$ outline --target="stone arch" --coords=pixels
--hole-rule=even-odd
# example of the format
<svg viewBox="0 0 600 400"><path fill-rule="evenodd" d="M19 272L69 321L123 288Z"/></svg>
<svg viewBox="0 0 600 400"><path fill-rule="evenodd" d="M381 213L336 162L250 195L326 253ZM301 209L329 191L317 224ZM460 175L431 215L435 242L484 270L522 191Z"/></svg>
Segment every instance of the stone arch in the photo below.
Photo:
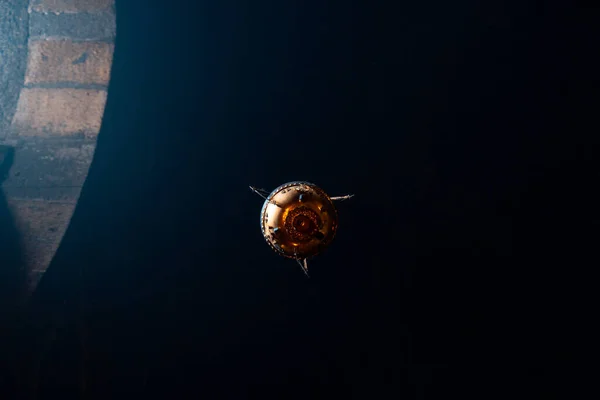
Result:
<svg viewBox="0 0 600 400"><path fill-rule="evenodd" d="M19 96L7 133L0 132L0 145L11 148L14 160L3 186L3 191L21 237L30 290L34 289L53 258L71 218L95 151L108 91L116 31L114 0L30 0L27 8L28 26L26 66Z"/></svg>

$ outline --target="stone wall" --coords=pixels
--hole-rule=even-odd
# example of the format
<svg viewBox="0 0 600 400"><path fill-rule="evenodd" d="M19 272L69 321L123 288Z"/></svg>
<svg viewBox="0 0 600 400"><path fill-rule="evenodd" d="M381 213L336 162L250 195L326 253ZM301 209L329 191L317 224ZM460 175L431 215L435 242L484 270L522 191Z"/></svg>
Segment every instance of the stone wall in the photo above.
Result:
<svg viewBox="0 0 600 400"><path fill-rule="evenodd" d="M30 0L28 10L27 65L21 80L20 93L7 135L0 136L0 144L11 146L14 150L14 160L3 186L3 191L21 237L29 279L29 288L33 289L45 271L58 247L72 215L94 154L97 136L100 130L108 90L116 30L114 0Z"/></svg>

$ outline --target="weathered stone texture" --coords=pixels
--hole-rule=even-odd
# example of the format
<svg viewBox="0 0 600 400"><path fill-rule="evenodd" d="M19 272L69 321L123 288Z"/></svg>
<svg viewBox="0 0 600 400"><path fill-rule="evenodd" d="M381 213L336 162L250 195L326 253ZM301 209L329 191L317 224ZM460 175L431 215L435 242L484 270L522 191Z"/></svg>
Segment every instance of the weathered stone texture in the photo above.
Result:
<svg viewBox="0 0 600 400"><path fill-rule="evenodd" d="M66 13L91 12L106 9L112 7L114 0L31 0L31 10L36 12L49 13Z"/></svg>
<svg viewBox="0 0 600 400"><path fill-rule="evenodd" d="M116 22L114 12L112 10L96 13L55 14L31 13L29 19L29 32L31 38L66 38L78 40L104 40L106 41L114 39L116 32Z"/></svg>
<svg viewBox="0 0 600 400"><path fill-rule="evenodd" d="M63 89L27 88L22 90L13 122L13 127L21 137L29 136L42 137L71 136L94 137L99 133L107 95L106 90Z"/></svg>
<svg viewBox="0 0 600 400"><path fill-rule="evenodd" d="M5 188L16 187L81 187L85 180L90 165L92 161L96 143L90 142L61 142L36 140L21 143L15 149L14 161L4 184Z"/></svg>
<svg viewBox="0 0 600 400"><path fill-rule="evenodd" d="M93 85L108 85L112 60L114 45L109 43L95 42L74 42L70 40L39 40L30 42L27 72L25 79L25 85L45 83L46 84L54 84L63 82Z"/></svg>
<svg viewBox="0 0 600 400"><path fill-rule="evenodd" d="M58 247L67 227L71 216L74 210L75 204L69 204L23 199L8 199L8 203L14 216L16 225L21 235L23 250L29 271L42 271L46 269Z"/></svg>

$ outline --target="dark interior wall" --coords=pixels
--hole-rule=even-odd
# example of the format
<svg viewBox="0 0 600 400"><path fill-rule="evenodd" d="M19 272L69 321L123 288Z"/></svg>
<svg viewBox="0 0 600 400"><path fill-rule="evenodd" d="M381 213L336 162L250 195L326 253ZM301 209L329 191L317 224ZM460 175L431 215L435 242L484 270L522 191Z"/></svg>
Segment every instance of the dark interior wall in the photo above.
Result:
<svg viewBox="0 0 600 400"><path fill-rule="evenodd" d="M559 229L540 229L558 203L552 179L563 160L571 159L574 149L558 145L558 138L573 119L557 80L570 80L576 72L567 55L570 30L555 23L569 11L524 4L516 8L430 2L391 9L324 2L196 2L195 7L145 6L128 1L117 3L117 38L110 93L96 155L71 226L31 305L32 335L47 346L38 380L44 396L77 395L83 388L93 394L133 392L138 394L211 393L215 385L246 397L258 383L286 393L315 392L318 384L334 387L336 392L376 397L395 392L410 398L438 398L450 392L486 396L524 384L535 394L558 362L539 338L550 318L530 296L543 267L542 258L566 256L554 235ZM246 186L271 188L295 178L313 181L332 194L356 193L356 197L339 205L341 220L339 235L326 253L312 261L312 278L307 281L298 266L273 254L260 237L258 218L261 202Z"/></svg>

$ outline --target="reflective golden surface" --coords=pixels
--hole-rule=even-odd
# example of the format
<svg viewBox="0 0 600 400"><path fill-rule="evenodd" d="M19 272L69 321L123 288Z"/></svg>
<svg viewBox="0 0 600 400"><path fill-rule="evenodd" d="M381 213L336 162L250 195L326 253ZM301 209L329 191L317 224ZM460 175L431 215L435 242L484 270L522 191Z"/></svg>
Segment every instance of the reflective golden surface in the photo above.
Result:
<svg viewBox="0 0 600 400"><path fill-rule="evenodd" d="M337 229L338 219L336 210L328 195L321 189L315 185L307 182L290 182L276 188L267 198L261 212L261 222L262 232L267 242L276 252L285 257L301 259L313 256L324 250L330 243L334 237Z"/></svg>

